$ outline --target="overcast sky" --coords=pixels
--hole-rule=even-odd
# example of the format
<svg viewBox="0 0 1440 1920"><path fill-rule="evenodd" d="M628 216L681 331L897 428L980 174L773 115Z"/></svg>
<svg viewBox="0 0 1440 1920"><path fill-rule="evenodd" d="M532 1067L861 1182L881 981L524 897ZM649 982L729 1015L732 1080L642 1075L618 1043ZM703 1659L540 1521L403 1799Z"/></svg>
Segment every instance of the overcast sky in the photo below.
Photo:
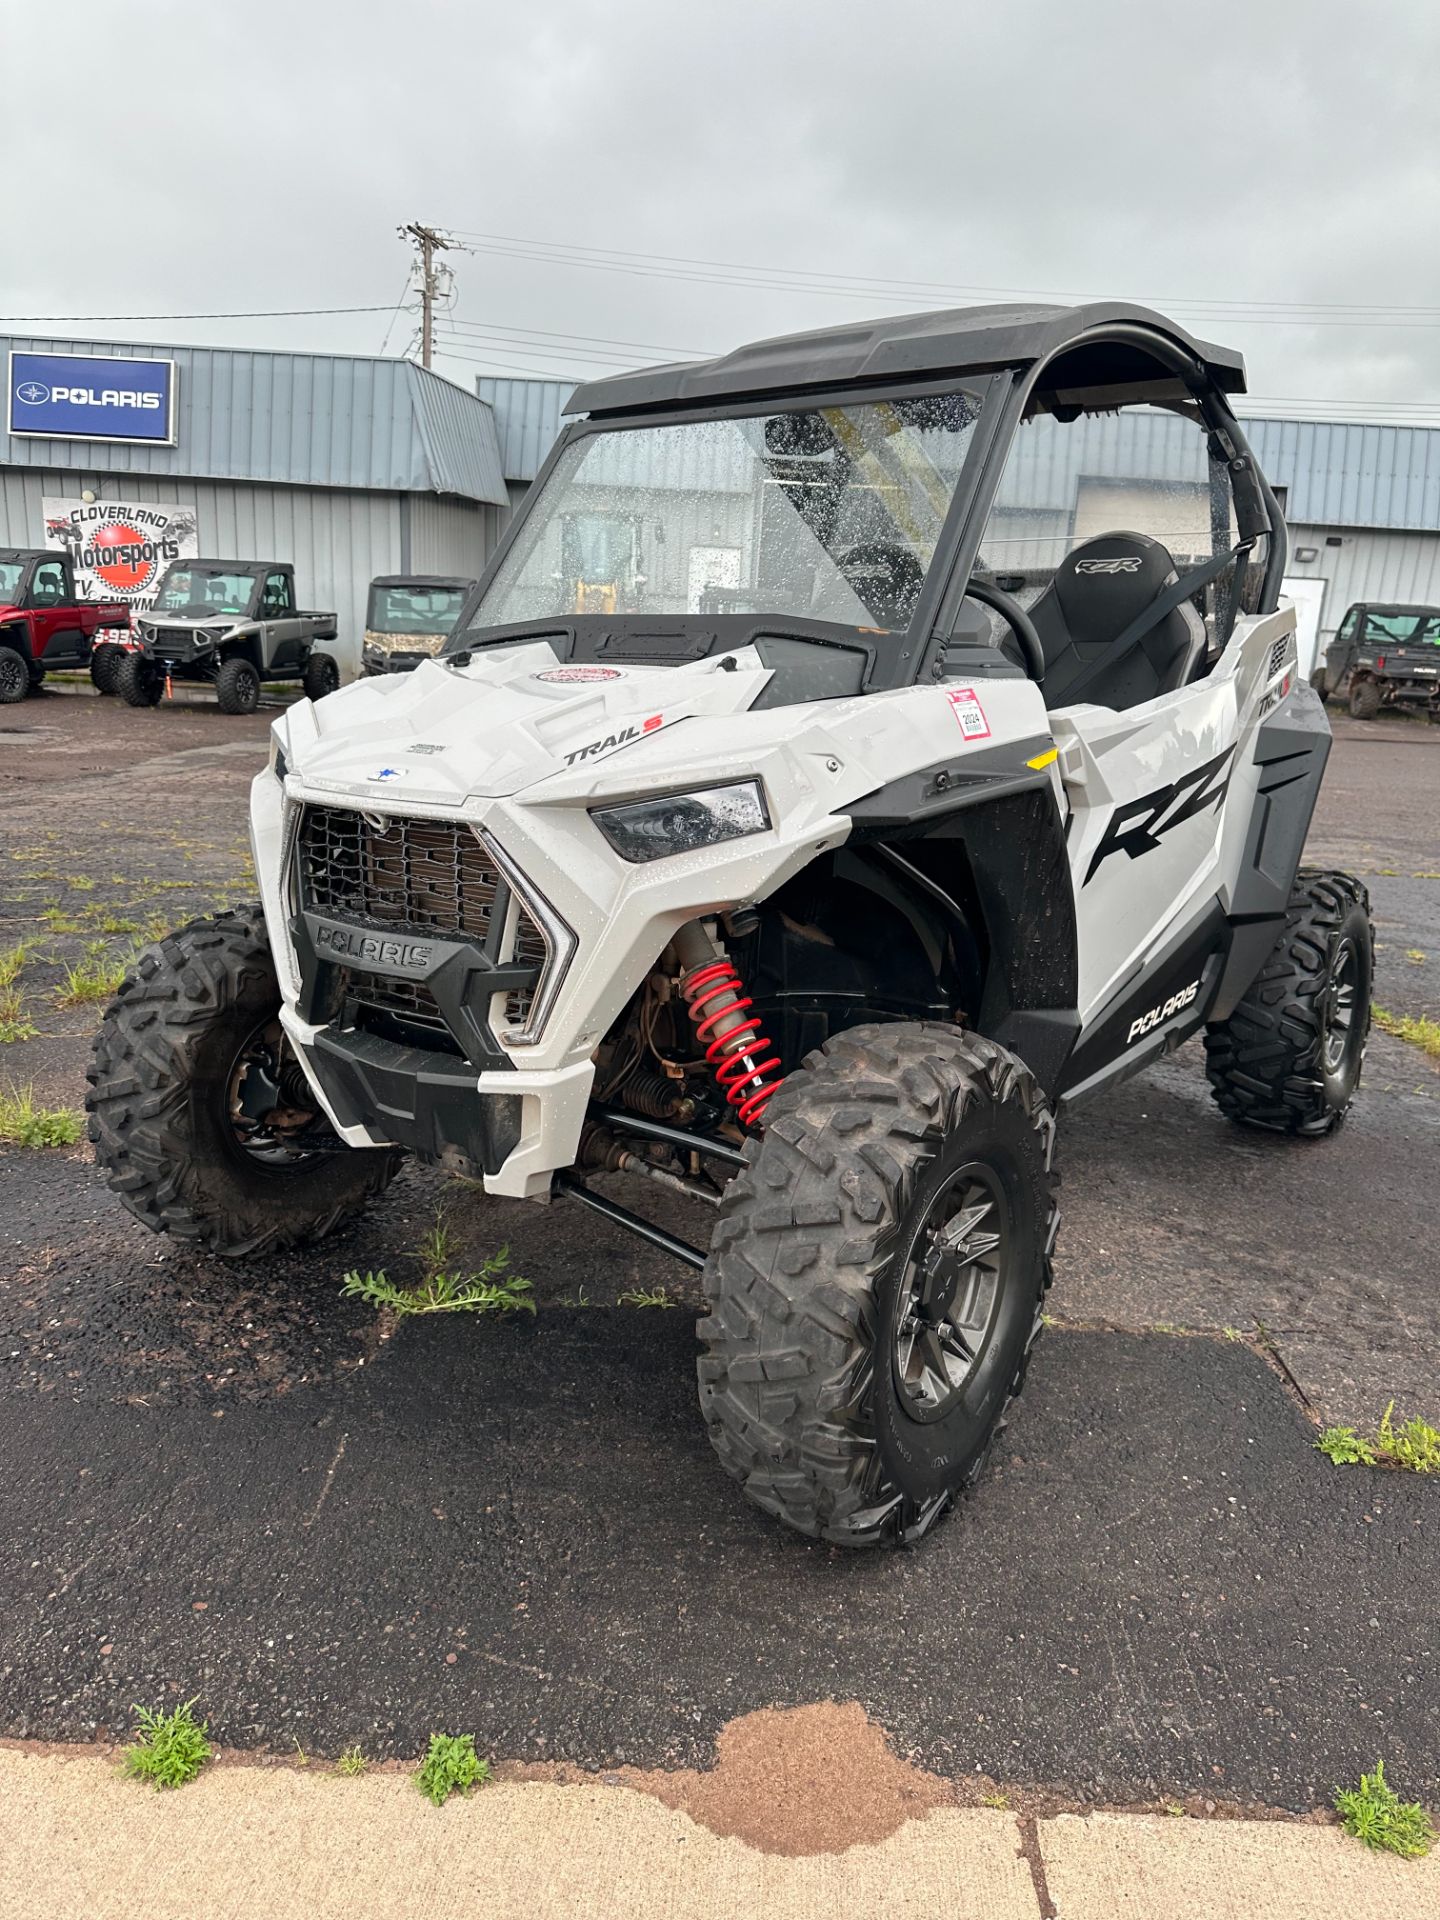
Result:
<svg viewBox="0 0 1440 1920"><path fill-rule="evenodd" d="M0 70L11 76L0 126L6 271L0 297L11 315L173 313L395 304L406 277L399 221L443 226L477 251L452 254L457 295L438 367L466 384L478 370L586 375L613 364L718 350L775 331L999 297L1135 297L1246 353L1252 393L1392 416L1397 402L1440 410L1440 7L1435 0L990 0L823 0L734 0L724 7L643 0L529 0L529 4L158 0L127 10L92 0L0 0ZM107 338L380 351L389 313L296 318L53 325L28 331ZM624 251L629 270L577 265L575 249ZM388 332L390 352L407 347L415 318L403 311Z"/></svg>

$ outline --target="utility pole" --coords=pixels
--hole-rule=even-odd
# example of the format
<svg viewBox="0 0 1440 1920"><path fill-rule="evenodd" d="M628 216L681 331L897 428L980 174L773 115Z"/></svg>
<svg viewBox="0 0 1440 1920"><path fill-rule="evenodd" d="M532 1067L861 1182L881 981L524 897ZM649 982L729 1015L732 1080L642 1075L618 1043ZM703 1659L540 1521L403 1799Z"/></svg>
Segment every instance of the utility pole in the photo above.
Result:
<svg viewBox="0 0 1440 1920"><path fill-rule="evenodd" d="M448 280L448 269L436 267L434 258L437 253L454 249L456 243L432 228L416 223L408 223L396 229L401 238L411 237L419 255L420 267L420 293L422 305L421 364L427 369L431 367L433 351L433 318L437 298L444 290L441 285L442 275Z"/></svg>

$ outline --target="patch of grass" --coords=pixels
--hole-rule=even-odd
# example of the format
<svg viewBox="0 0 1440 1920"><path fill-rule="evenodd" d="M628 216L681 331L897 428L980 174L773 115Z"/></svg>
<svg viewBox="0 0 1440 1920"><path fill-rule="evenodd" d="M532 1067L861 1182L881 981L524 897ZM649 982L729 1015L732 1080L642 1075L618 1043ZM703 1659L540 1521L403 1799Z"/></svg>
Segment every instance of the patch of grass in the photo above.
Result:
<svg viewBox="0 0 1440 1920"><path fill-rule="evenodd" d="M56 1005L65 1008L110 1001L115 996L134 959L133 949L116 955L108 951L103 941L88 942L84 958L76 965L65 964L64 978L56 993Z"/></svg>
<svg viewBox="0 0 1440 1920"><path fill-rule="evenodd" d="M366 1771L368 1763L359 1744L345 1748L335 1761L334 1771L340 1776L350 1778L358 1777Z"/></svg>
<svg viewBox="0 0 1440 1920"><path fill-rule="evenodd" d="M1169 1816L1182 1818L1186 1816L1186 1810L1184 1806L1176 1802L1167 1802L1162 1804L1162 1811Z"/></svg>
<svg viewBox="0 0 1440 1920"><path fill-rule="evenodd" d="M1398 1427L1393 1423L1394 1400L1387 1407L1376 1435L1374 1445L1379 1455L1401 1469L1424 1474L1440 1474L1440 1431L1417 1416L1405 1421Z"/></svg>
<svg viewBox="0 0 1440 1920"><path fill-rule="evenodd" d="M124 1755L124 1774L147 1781L159 1789L181 1787L196 1777L213 1752L207 1737L209 1724L193 1719L194 1698L168 1715L136 1706L132 1710L136 1718L135 1739Z"/></svg>
<svg viewBox="0 0 1440 1920"><path fill-rule="evenodd" d="M1425 1474L1440 1474L1440 1430L1417 1416L1396 1424L1393 1399L1387 1407L1375 1432L1367 1437L1348 1425L1325 1428L1314 1444L1336 1465L1360 1464L1366 1466L1388 1465L1401 1470Z"/></svg>
<svg viewBox="0 0 1440 1920"><path fill-rule="evenodd" d="M84 920L65 910L55 907L43 909L39 917L51 932L57 934L79 934L86 930Z"/></svg>
<svg viewBox="0 0 1440 1920"><path fill-rule="evenodd" d="M72 890L88 892L93 890L96 884L93 878L81 875L68 875L65 882Z"/></svg>
<svg viewBox="0 0 1440 1920"><path fill-rule="evenodd" d="M433 1732L426 1758L415 1776L417 1786L438 1807L453 1793L468 1794L475 1786L488 1783L491 1773L489 1762L477 1755L473 1735L449 1736Z"/></svg>
<svg viewBox="0 0 1440 1920"><path fill-rule="evenodd" d="M1230 1342L1242 1342L1246 1337L1243 1330L1232 1326L1224 1326L1222 1330L1224 1338Z"/></svg>
<svg viewBox="0 0 1440 1920"><path fill-rule="evenodd" d="M1351 1426L1336 1425L1326 1428L1313 1444L1335 1465L1360 1464L1371 1467L1377 1463L1373 1446Z"/></svg>
<svg viewBox="0 0 1440 1920"><path fill-rule="evenodd" d="M1374 1021L1384 1032L1417 1046L1431 1058L1440 1058L1440 1022L1429 1018L1398 1015L1376 1006L1372 1009Z"/></svg>
<svg viewBox="0 0 1440 1920"><path fill-rule="evenodd" d="M665 1309L674 1307L680 1304L664 1287L652 1289L629 1289L616 1296L616 1305L637 1308Z"/></svg>
<svg viewBox="0 0 1440 1920"><path fill-rule="evenodd" d="M414 1253L422 1272L418 1284L405 1288L390 1280L385 1270L346 1273L341 1296L360 1298L376 1309L387 1308L401 1316L446 1312L486 1313L537 1312L530 1280L510 1273L508 1247L503 1247L486 1259L478 1271L465 1272L455 1265L457 1250L447 1224L439 1217Z"/></svg>
<svg viewBox="0 0 1440 1920"><path fill-rule="evenodd" d="M1385 1778L1383 1761L1377 1760L1373 1774L1362 1774L1358 1789L1337 1789L1333 1800L1346 1832L1373 1849L1391 1852L1408 1859L1420 1858L1429 1853L1435 1839L1435 1829L1425 1809L1417 1803L1402 1803Z"/></svg>
<svg viewBox="0 0 1440 1920"><path fill-rule="evenodd" d="M1423 950L1413 948L1406 951L1405 958L1413 964L1424 964L1428 957Z"/></svg>
<svg viewBox="0 0 1440 1920"><path fill-rule="evenodd" d="M981 1805L998 1810L1005 1810L1009 1808L1009 1801L1008 1794L1003 1791L994 1791L981 1796Z"/></svg>
<svg viewBox="0 0 1440 1920"><path fill-rule="evenodd" d="M23 967L34 958L38 950L38 942L21 940L0 951L0 990L14 985Z"/></svg>
<svg viewBox="0 0 1440 1920"><path fill-rule="evenodd" d="M0 1090L0 1142L27 1148L39 1148L69 1146L80 1141L84 1130L84 1117L78 1110L62 1108L44 1108L36 1106L32 1085L22 1088L12 1085L8 1089Z"/></svg>
<svg viewBox="0 0 1440 1920"><path fill-rule="evenodd" d="M39 1030L30 1020L25 1012L23 995L16 986L0 987L0 1044L7 1044L26 1040L37 1036Z"/></svg>

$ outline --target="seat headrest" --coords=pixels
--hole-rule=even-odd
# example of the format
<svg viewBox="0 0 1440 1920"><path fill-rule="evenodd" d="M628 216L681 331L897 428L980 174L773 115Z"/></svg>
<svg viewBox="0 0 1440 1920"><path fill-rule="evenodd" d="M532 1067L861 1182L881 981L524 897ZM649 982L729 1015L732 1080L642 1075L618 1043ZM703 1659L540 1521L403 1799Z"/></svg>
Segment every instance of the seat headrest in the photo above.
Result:
<svg viewBox="0 0 1440 1920"><path fill-rule="evenodd" d="M1071 639L1081 644L1113 639L1177 577L1171 553L1152 537L1129 531L1102 535L1079 546L1062 560L1053 577L1053 589Z"/></svg>

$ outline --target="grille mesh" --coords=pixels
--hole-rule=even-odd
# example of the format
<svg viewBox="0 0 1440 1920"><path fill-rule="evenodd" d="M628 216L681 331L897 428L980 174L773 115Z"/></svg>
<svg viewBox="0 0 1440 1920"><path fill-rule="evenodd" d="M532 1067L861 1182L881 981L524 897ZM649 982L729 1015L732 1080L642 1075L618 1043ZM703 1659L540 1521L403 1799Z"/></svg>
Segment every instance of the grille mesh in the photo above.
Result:
<svg viewBox="0 0 1440 1920"><path fill-rule="evenodd" d="M352 809L312 806L305 809L297 846L301 903L307 908L386 927L487 940L503 882L489 855L466 824L386 816L378 824ZM409 1024L448 1034L439 1007L423 984L374 975L352 966L346 970L347 991L362 1005L375 1007ZM491 956L541 968L548 954L541 931L518 901L515 929L508 953L491 944ZM519 1026L527 1017L534 991L526 988L506 994L506 1019Z"/></svg>
<svg viewBox="0 0 1440 1920"><path fill-rule="evenodd" d="M1266 679L1272 679L1278 675L1286 662L1290 646L1290 636L1286 635L1273 642Z"/></svg>

